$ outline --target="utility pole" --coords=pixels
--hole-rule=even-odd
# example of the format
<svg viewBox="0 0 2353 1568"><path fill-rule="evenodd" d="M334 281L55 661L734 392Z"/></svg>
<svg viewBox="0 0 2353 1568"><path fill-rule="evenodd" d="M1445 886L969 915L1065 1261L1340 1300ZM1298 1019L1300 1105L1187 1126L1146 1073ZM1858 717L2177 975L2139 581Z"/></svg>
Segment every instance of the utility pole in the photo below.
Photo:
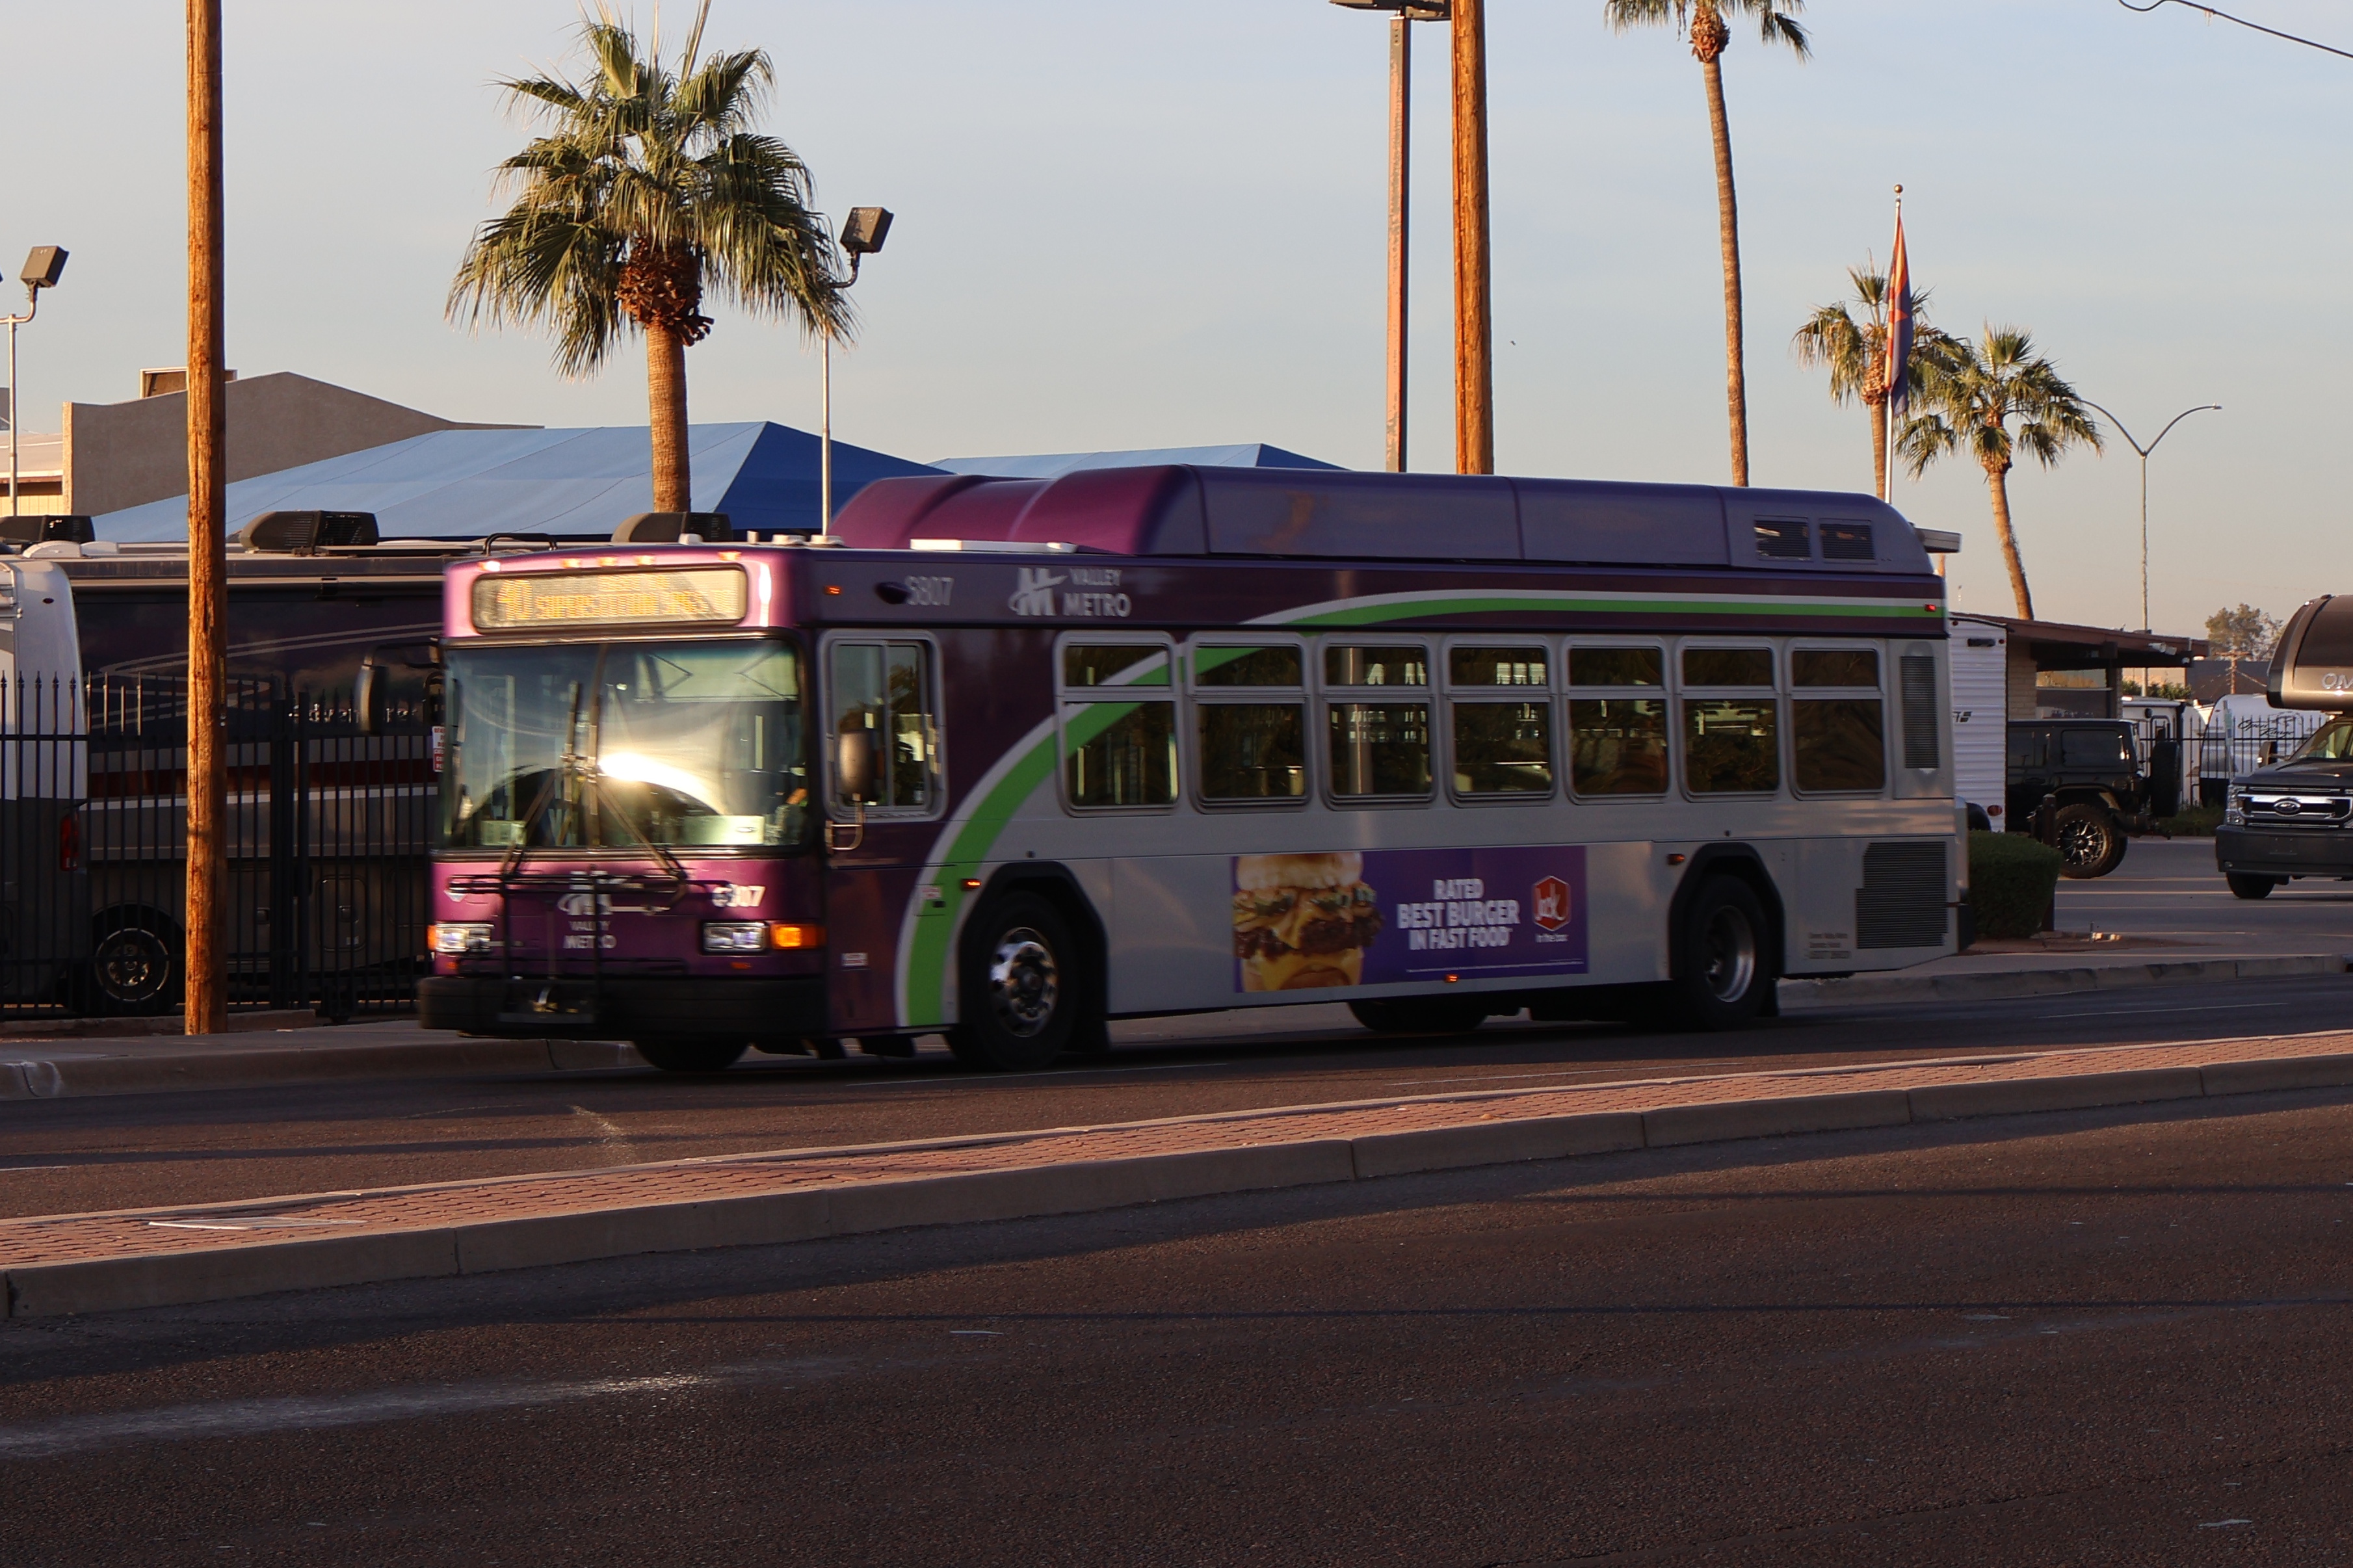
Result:
<svg viewBox="0 0 2353 1568"><path fill-rule="evenodd" d="M1486 474L1494 471L1493 445L1489 203L1483 20L1484 0L1452 0L1452 156L1455 257L1456 465L1459 474Z"/></svg>
<svg viewBox="0 0 2353 1568"><path fill-rule="evenodd" d="M1401 10L1391 18L1388 174L1389 194L1388 258L1386 469L1402 473L1407 468L1407 363L1409 171L1411 16Z"/></svg>
<svg viewBox="0 0 2353 1568"><path fill-rule="evenodd" d="M222 383L224 353L221 0L188 0L186 132L188 261L186 392L188 479L188 700L187 703L185 1033L219 1032L226 1025L224 944L226 921L225 618L226 411Z"/></svg>

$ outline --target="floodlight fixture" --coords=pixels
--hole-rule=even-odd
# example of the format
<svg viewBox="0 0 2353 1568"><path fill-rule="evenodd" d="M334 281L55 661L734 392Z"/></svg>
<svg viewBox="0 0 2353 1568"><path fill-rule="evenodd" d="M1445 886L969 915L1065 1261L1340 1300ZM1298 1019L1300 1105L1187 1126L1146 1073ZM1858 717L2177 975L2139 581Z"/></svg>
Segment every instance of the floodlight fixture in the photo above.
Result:
<svg viewBox="0 0 2353 1568"><path fill-rule="evenodd" d="M877 206L851 208L839 236L839 242L843 249L853 256L878 253L883 248L894 215L888 209Z"/></svg>
<svg viewBox="0 0 2353 1568"><path fill-rule="evenodd" d="M69 254L64 248L53 246L35 247L29 253L20 279L32 290L58 286Z"/></svg>
<svg viewBox="0 0 2353 1568"><path fill-rule="evenodd" d="M1346 8L1391 13L1409 21L1446 21L1451 17L1451 0L1331 0L1332 4Z"/></svg>

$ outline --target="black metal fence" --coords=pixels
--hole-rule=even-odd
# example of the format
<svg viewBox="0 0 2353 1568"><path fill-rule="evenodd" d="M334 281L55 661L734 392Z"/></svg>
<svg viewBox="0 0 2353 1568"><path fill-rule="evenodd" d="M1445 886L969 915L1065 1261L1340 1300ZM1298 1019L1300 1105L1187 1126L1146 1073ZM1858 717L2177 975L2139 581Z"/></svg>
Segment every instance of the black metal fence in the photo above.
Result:
<svg viewBox="0 0 2353 1568"><path fill-rule="evenodd" d="M233 679L223 721L228 778L226 981L232 1008L309 1008L332 1018L407 1007L426 959L427 868L435 788L430 733L419 710L396 707L377 733L361 734L348 695L290 693L270 679ZM176 1012L185 984L186 682L179 678L94 678L83 682L17 681L0 688L0 1014L129 1015Z"/></svg>

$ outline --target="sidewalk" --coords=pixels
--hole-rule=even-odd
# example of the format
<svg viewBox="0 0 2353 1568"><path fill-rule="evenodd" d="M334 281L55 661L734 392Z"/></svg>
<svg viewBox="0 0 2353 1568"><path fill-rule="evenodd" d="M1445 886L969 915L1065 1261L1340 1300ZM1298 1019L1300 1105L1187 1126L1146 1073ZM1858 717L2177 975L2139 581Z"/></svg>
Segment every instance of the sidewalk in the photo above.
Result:
<svg viewBox="0 0 2353 1568"><path fill-rule="evenodd" d="M2353 1084L2353 1033L2051 1052L1380 1100L848 1148L788 1150L603 1169L195 1206L0 1220L7 1316L89 1312L229 1299L284 1290L470 1274L649 1253L782 1243L906 1227L1087 1212L1166 1200L1644 1148Z"/></svg>

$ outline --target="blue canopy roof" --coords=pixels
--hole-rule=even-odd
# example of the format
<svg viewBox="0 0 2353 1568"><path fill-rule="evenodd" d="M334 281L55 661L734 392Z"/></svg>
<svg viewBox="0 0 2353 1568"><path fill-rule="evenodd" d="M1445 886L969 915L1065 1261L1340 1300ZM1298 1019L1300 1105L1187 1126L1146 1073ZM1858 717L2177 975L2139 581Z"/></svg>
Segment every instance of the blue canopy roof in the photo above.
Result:
<svg viewBox="0 0 2353 1568"><path fill-rule="evenodd" d="M650 440L645 426L564 429L441 431L233 483L228 488L228 531L272 509L372 511L383 538L475 538L496 532L605 535L628 515L652 510ZM813 434L773 422L691 426L689 445L694 510L727 512L736 531L814 531L819 523L819 439ZM101 515L93 521L100 539L131 542L174 541L186 537L186 499L177 497ZM836 440L833 446L836 509L876 478L937 472L924 465Z"/></svg>
<svg viewBox="0 0 2353 1568"><path fill-rule="evenodd" d="M1339 467L1260 442L1237 445L1136 450L951 458L938 459L931 466L949 472L1006 478L1058 478L1076 470L1122 467L1176 465L1225 468L1275 468L1332 470Z"/></svg>

